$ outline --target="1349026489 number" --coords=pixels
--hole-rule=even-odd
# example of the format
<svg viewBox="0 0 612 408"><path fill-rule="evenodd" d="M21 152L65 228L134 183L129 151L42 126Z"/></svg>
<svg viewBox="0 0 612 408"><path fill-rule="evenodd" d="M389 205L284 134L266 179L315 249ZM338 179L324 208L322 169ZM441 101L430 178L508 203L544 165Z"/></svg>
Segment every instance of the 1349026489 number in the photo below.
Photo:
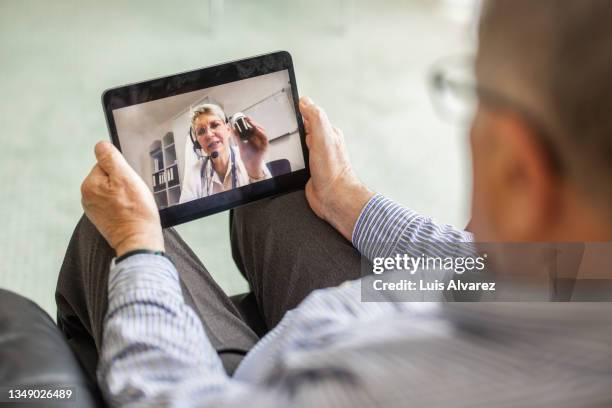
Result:
<svg viewBox="0 0 612 408"><path fill-rule="evenodd" d="M22 400L74 400L75 394L73 387L66 387L58 386L56 387L51 386L47 387L43 387L39 388L33 387L14 388L10 387L3 387L2 392L0 394L0 402L6 402Z"/></svg>

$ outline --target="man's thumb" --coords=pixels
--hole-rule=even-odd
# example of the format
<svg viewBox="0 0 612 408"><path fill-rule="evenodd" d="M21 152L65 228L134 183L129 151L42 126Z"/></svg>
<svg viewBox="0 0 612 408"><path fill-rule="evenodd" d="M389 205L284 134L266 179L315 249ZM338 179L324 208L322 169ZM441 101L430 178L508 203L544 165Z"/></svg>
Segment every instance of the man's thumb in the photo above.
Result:
<svg viewBox="0 0 612 408"><path fill-rule="evenodd" d="M309 98L305 97L300 100L300 107L304 117L308 122L313 134L320 133L320 136L327 136L332 130L331 124L324 110L312 102Z"/></svg>
<svg viewBox="0 0 612 408"><path fill-rule="evenodd" d="M108 141L99 141L95 147L95 156L100 167L106 174L118 176L126 175L126 170L131 169L118 149Z"/></svg>

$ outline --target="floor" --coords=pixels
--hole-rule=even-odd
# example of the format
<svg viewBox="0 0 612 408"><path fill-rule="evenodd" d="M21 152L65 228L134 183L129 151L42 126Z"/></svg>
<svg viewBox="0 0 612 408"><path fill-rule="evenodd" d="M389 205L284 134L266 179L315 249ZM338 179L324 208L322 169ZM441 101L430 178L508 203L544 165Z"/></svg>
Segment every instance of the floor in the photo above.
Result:
<svg viewBox="0 0 612 408"><path fill-rule="evenodd" d="M217 0L173 2L151 1L14 1L0 1L0 143L3 153L0 170L3 179L0 212L4 216L0 242L0 287L18 292L37 302L53 316L55 312L54 291L60 265L73 227L81 215L79 186L93 164L93 144L108 137L100 102L101 91L110 87L280 49L293 53L300 95L309 95L327 111L334 124L344 130L353 163L363 181L376 190L441 221L461 226L467 222L469 202L469 168L465 129L439 119L431 105L427 83L428 68L441 57L469 51L473 46L473 31L470 27L471 0L387 0L374 2L362 0L258 0ZM177 227L227 293L235 293L247 290L230 257L226 212Z"/></svg>

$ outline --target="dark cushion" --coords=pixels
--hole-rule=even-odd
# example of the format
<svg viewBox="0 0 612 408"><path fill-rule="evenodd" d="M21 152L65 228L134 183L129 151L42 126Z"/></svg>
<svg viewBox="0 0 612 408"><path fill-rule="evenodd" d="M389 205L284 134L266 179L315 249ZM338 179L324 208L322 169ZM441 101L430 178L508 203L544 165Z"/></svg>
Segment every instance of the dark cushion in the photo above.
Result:
<svg viewBox="0 0 612 408"><path fill-rule="evenodd" d="M281 175L286 174L291 172L291 167L290 162L286 159L279 159L269 162L266 164L270 172L272 177L275 177Z"/></svg>
<svg viewBox="0 0 612 408"><path fill-rule="evenodd" d="M89 381L58 328L50 317L39 306L25 298L14 293L0 289L0 386L22 388L27 386L32 388L50 386L57 384L74 387L76 403L71 404L47 401L42 404L16 404L21 407L30 406L61 407L71 406L86 407L100 407L104 406L95 386Z"/></svg>

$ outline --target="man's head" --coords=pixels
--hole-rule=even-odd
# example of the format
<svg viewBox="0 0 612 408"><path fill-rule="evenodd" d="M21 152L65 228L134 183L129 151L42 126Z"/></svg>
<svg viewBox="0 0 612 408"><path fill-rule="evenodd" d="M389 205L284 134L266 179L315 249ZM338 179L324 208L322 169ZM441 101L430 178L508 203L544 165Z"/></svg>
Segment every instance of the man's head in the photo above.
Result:
<svg viewBox="0 0 612 408"><path fill-rule="evenodd" d="M480 105L471 131L474 171L473 228L479 240L514 241L562 241L607 240L612 238L612 27L609 19L612 14L612 0L490 0L484 2L479 34L479 49L476 66Z"/></svg>
<svg viewBox="0 0 612 408"><path fill-rule="evenodd" d="M207 155L211 155L212 152L216 151L222 156L226 156L229 152L231 129L227 121L225 113L221 107L215 104L202 104L192 111L191 120L191 126L194 137Z"/></svg>

